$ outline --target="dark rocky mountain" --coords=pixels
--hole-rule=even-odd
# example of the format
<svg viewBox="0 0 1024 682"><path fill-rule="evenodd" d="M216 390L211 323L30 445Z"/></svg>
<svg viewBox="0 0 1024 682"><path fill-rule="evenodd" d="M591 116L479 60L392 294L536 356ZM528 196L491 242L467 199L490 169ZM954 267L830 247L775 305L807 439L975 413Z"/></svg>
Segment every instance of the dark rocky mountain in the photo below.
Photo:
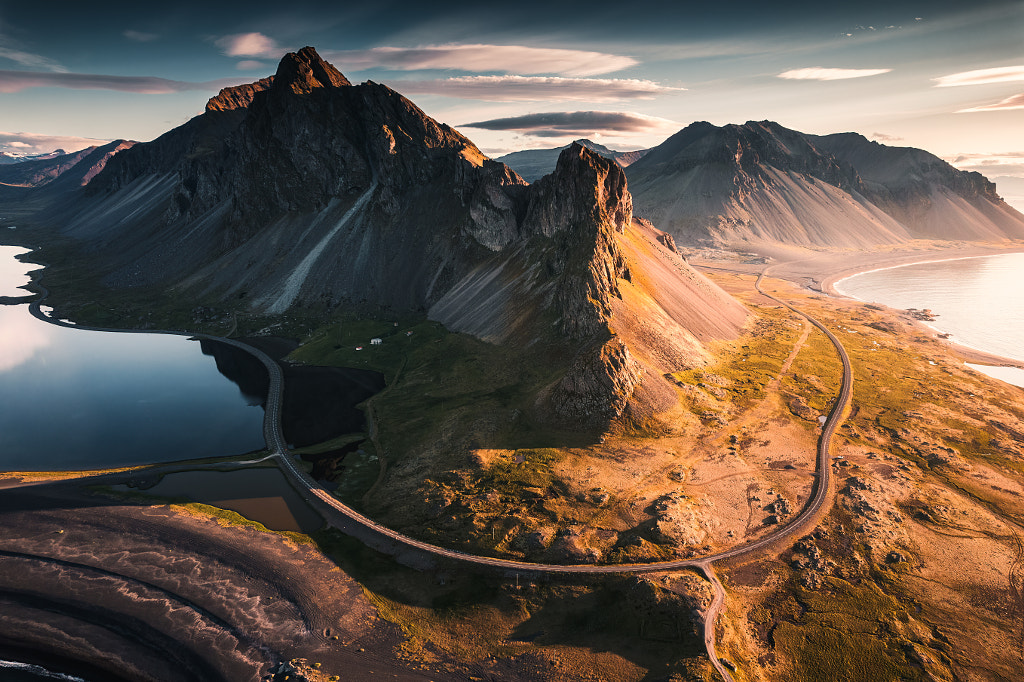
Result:
<svg viewBox="0 0 1024 682"><path fill-rule="evenodd" d="M532 182L553 171L560 155L568 146L559 148L525 150L511 153L497 158L497 160L504 163L514 170L526 181ZM643 156L649 150L627 151L616 151L602 145L586 139L580 139L574 143L586 148L624 168Z"/></svg>
<svg viewBox="0 0 1024 682"><path fill-rule="evenodd" d="M631 198L622 168L575 143L561 153L555 171L523 190L518 225L524 237L476 266L429 309L429 316L452 328L498 343L528 342L538 334L537 319L553 319L557 330L579 350L567 374L551 390L546 400L552 413L569 422L603 423L629 409L634 420L643 421L670 408L678 398L664 377L684 367L699 365L711 359L704 345L711 340L735 337L746 319L746 309L689 266L658 230L634 218Z"/></svg>
<svg viewBox="0 0 1024 682"><path fill-rule="evenodd" d="M566 422L603 424L628 408L646 415L676 399L663 375L707 360L706 341L736 337L747 316L746 309L693 270L675 252L666 236L632 218L632 202L621 167L576 144L562 151L554 172L530 186L506 165L486 158L465 136L431 119L400 94L373 82L353 85L309 47L284 57L274 77L220 92L200 116L154 140L119 151L75 196L61 196L34 220L62 226L106 285L116 287L150 286L172 291L176 297L263 314L279 314L299 308L320 312L361 309L375 313L421 311L449 327L497 343L555 343L571 361L564 377L543 397Z"/></svg>
<svg viewBox="0 0 1024 682"><path fill-rule="evenodd" d="M638 213L685 243L777 242L810 246L861 248L905 242L917 238L996 240L1024 237L1024 217L1004 203L982 176L957 170L932 155L917 149L887 147L850 133L822 137L803 134L765 121L719 127L705 122L691 124L627 168Z"/></svg>
<svg viewBox="0 0 1024 682"><path fill-rule="evenodd" d="M122 152L87 187L88 197L67 216L66 233L89 244L108 273L105 281L114 287L157 283L177 286L198 298L243 300L254 310L279 314L293 305L335 305L364 302L400 309L424 308L472 262L516 236L509 213L515 187L525 184L504 166L487 160L464 136L432 120L397 92L371 82L353 86L310 48L285 57L273 79L222 91L201 115L154 141Z"/></svg>
<svg viewBox="0 0 1024 682"><path fill-rule="evenodd" d="M907 227L914 236L943 239L996 240L1007 238L1024 238L1024 216L1006 205L996 191L996 185L979 173L959 170L934 155L920 149L888 146L871 141L856 133L842 133L825 136L805 136L820 149L855 168L862 180L861 193Z"/></svg>

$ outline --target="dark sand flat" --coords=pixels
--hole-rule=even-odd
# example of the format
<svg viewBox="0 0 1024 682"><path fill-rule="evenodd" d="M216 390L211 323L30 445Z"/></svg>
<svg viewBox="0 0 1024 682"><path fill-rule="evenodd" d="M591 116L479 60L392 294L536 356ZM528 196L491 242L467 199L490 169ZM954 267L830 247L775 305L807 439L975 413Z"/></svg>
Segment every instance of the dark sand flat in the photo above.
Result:
<svg viewBox="0 0 1024 682"><path fill-rule="evenodd" d="M298 657L321 663L323 672L351 679L423 680L431 678L402 664L392 654L401 637L398 628L380 618L358 584L312 546L253 528L228 525L218 519L171 507L130 504L84 493L73 479L12 487L0 490L0 648L38 661L65 662L68 669L104 679L169 681L184 680L258 680L280 661Z"/></svg>

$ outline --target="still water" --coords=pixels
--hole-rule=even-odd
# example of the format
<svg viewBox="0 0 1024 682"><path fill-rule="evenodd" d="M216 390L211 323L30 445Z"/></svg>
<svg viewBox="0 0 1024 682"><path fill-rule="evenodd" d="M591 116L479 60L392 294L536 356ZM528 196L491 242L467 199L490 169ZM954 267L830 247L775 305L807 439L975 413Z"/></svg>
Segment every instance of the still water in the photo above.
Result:
<svg viewBox="0 0 1024 682"><path fill-rule="evenodd" d="M238 386L220 373L212 356L204 354L198 341L171 335L96 332L58 327L32 318L27 305L0 305L0 471L97 468L246 453L263 447L261 397L243 393ZM14 260L27 249L0 246L0 296L17 297L29 294L18 287L30 281L26 273L39 267Z"/></svg>
<svg viewBox="0 0 1024 682"><path fill-rule="evenodd" d="M1004 357L1024 362L1024 252L990 256L924 263L877 270L852 276L837 283L835 288L841 293L865 301L872 301L899 309L915 308L932 310L937 319L929 324L939 331L951 334L951 341ZM1024 387L1024 370L1009 368L990 368L972 365L977 369L1009 383Z"/></svg>
<svg viewBox="0 0 1024 682"><path fill-rule="evenodd" d="M168 474L162 477L157 484L147 488L132 488L125 485L115 487L119 490L141 490L150 495L169 498L185 498L236 512L273 530L304 532L309 533L321 527L322 519L288 484L280 470L269 467L243 469L229 472L213 471L190 471Z"/></svg>

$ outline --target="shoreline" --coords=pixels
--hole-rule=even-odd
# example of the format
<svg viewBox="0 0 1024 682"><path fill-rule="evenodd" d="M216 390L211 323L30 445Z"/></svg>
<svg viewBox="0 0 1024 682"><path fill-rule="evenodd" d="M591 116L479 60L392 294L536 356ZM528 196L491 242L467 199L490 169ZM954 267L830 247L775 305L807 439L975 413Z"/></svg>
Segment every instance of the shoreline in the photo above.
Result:
<svg viewBox="0 0 1024 682"><path fill-rule="evenodd" d="M769 266L770 276L795 282L820 291L830 297L861 301L838 290L834 287L838 282L858 274L922 263L948 261L1024 252L1024 243L961 245L947 247L929 242L912 248L878 252L822 253L801 259L777 263ZM1010 367L1024 370L1024 361L1007 357L945 339L940 339L951 349L963 358L966 363L999 367ZM943 333L933 327L908 315L906 310L883 306L889 311L912 324L921 331L933 336ZM772 255L775 259L782 255L776 251Z"/></svg>

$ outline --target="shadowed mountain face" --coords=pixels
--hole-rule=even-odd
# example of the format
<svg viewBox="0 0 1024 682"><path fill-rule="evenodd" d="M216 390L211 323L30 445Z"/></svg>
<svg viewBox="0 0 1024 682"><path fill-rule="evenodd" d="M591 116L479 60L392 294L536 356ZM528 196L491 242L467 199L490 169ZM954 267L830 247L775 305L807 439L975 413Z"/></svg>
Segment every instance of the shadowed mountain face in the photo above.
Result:
<svg viewBox="0 0 1024 682"><path fill-rule="evenodd" d="M532 182L552 172L562 151L569 147L525 150L508 154L497 159L516 171L525 181ZM616 151L602 145L586 139L579 139L575 143L588 149L624 168L642 157L649 150L628 151L624 152Z"/></svg>
<svg viewBox="0 0 1024 682"><path fill-rule="evenodd" d="M280 313L295 305L333 306L365 303L397 309L424 309L474 262L520 236L512 209L523 181L504 166L487 160L467 138L431 119L398 93L372 82L354 86L309 48L285 57L273 78L221 92L200 116L153 141L120 153L88 186L86 194L53 213L53 219L63 221L65 233L89 245L108 284L117 287L147 284L176 286L195 297L241 301L259 312Z"/></svg>
<svg viewBox="0 0 1024 682"><path fill-rule="evenodd" d="M120 151L80 192L52 196L50 206L35 221L55 224L80 244L88 262L110 287L158 286L186 298L276 315L296 308L415 312L491 342L524 346L540 341L570 360L564 377L538 398L566 423L602 426L628 408L643 416L659 410L675 393L665 386L664 374L707 361L706 342L736 336L748 316L745 308L694 271L678 256L666 235L633 219L632 201L621 167L576 143L561 152L554 172L529 186L506 165L487 159L465 136L433 120L399 94L372 81L354 86L310 47L284 57L274 77L219 92L201 115L155 140Z"/></svg>
<svg viewBox="0 0 1024 682"><path fill-rule="evenodd" d="M886 147L855 134L809 136L766 121L719 127L704 122L691 124L627 168L638 213L685 243L776 242L801 245L864 248L921 238L991 240L1024 237L1024 217L1005 204L994 192L994 186L978 174L959 171L932 155L917 149Z"/></svg>

